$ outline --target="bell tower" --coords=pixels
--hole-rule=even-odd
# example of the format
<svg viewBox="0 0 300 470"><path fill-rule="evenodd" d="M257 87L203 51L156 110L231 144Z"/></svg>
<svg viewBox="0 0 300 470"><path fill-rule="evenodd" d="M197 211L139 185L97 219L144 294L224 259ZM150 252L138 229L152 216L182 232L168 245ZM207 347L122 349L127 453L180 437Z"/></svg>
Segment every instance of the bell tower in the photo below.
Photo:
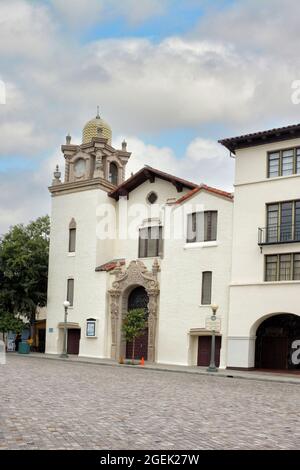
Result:
<svg viewBox="0 0 300 470"><path fill-rule="evenodd" d="M127 150L126 142L123 142L121 149L115 149L112 145L112 132L110 126L101 118L98 110L96 117L88 122L83 128L82 143L78 145L73 144L71 136L67 134L65 143L61 147L65 162L64 176L57 165L54 173L52 183L49 189L51 196L51 238L49 258L48 294L47 307L47 352L57 353L63 349L63 333L61 313L63 303L67 298L72 297L72 309L69 314L75 330L82 330L79 336L79 354L85 356L91 354L95 339L86 339L85 335L88 318L97 318L97 329L99 338L97 353L101 357L106 357L105 335L106 327L105 311L107 284L107 277L95 271L96 267L106 263L115 257L115 239L106 235L104 224L99 223L108 210L113 214L117 204L108 194L124 181L126 165L131 155ZM112 232L115 225L114 220L110 218Z"/></svg>
<svg viewBox="0 0 300 470"><path fill-rule="evenodd" d="M55 190L57 190L60 182L64 187L72 183L73 189L97 184L107 191L111 191L125 180L125 167L131 155L127 150L127 143L123 141L121 149L115 149L112 145L112 132L109 124L100 117L99 108L96 117L85 124L82 134L82 143L79 145L73 145L69 133L66 137L66 143L61 147L65 160L65 172L63 184L56 176L54 182ZM56 175L58 170L56 168Z"/></svg>

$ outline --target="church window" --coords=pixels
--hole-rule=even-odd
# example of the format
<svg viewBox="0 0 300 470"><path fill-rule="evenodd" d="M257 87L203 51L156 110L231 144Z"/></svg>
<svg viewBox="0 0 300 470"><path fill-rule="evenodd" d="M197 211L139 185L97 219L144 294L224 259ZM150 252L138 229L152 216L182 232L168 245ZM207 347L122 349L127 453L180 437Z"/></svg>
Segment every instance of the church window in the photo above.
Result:
<svg viewBox="0 0 300 470"><path fill-rule="evenodd" d="M139 258L150 257L162 256L162 247L163 243L162 236L162 226L152 226L150 227L143 228L139 230Z"/></svg>
<svg viewBox="0 0 300 470"><path fill-rule="evenodd" d="M153 192L151 192L147 195L147 199L148 203L153 204L157 201L158 197L156 193L152 191Z"/></svg>

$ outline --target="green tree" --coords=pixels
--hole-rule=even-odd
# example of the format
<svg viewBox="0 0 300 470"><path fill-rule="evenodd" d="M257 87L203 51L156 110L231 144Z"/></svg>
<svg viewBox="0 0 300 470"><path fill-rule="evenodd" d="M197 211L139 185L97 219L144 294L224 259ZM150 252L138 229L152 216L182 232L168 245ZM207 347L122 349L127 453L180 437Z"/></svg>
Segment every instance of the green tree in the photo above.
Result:
<svg viewBox="0 0 300 470"><path fill-rule="evenodd" d="M5 335L10 331L18 333L22 331L27 325L27 323L25 322L20 318L15 317L13 314L9 313L0 313L0 332L2 332L3 336L3 340L5 340Z"/></svg>
<svg viewBox="0 0 300 470"><path fill-rule="evenodd" d="M133 309L128 312L124 320L123 325L123 330L125 337L127 341L132 341L133 346L132 349L132 364L134 364L135 346L135 340L142 332L145 329L147 322L145 310L141 308L136 308L138 309Z"/></svg>
<svg viewBox="0 0 300 470"><path fill-rule="evenodd" d="M50 221L48 216L44 216L26 225L21 224L13 226L5 235L0 238L0 314L6 312L16 317L20 315L24 316L30 320L34 321L37 306L45 306L47 298L47 286L49 245Z"/></svg>

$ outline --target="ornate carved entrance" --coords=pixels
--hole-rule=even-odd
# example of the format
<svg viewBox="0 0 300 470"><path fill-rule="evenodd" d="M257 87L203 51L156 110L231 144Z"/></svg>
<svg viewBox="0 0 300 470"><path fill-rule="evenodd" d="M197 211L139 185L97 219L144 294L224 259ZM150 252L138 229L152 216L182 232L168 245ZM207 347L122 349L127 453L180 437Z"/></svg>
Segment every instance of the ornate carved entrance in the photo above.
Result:
<svg viewBox="0 0 300 470"><path fill-rule="evenodd" d="M140 286L144 288L149 298L147 309L148 309L148 361L155 362L155 356L156 334L157 327L158 307L159 283L158 285L157 275L160 268L156 258L152 267L152 271L148 271L145 265L139 260L135 261L131 261L127 269L119 266L113 272L115 279L112 284L112 288L108 291L110 296L111 336L112 334L111 357L116 360L121 356L125 357L126 349L126 342L122 334L122 323L128 309L128 299L130 294L136 287Z"/></svg>
<svg viewBox="0 0 300 470"><path fill-rule="evenodd" d="M143 309L148 321L148 308L149 298L147 293L144 287L138 286L132 290L128 297L128 311L135 309ZM148 358L148 323L145 329L141 333L135 340L135 349L134 347L135 355L135 359L140 359L143 357L146 361ZM132 358L133 348L133 341L126 341L126 358Z"/></svg>

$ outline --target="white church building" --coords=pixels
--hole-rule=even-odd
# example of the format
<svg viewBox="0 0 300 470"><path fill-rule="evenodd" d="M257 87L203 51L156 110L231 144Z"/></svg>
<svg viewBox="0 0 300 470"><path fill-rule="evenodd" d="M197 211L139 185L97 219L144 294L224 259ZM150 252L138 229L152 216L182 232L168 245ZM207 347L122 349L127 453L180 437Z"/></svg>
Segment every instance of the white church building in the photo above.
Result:
<svg viewBox="0 0 300 470"><path fill-rule="evenodd" d="M109 358L118 361L132 355L132 344L126 341L121 327L128 311L134 308L144 308L148 325L136 341L135 356L151 362L171 364L208 366L210 359L211 337L210 319L213 304L217 304L218 327L216 335L216 362L219 367L241 368L290 369L299 367L292 359L294 343L300 335L300 124L220 141L236 159L235 195L203 184L200 185L147 166L125 180L125 169L129 158L138 158L127 151L126 141L119 150L112 147L110 126L98 115L84 126L82 145L73 145L68 135L62 149L65 161L64 179L57 167L50 190L52 201L46 338L46 353L61 354L63 347L64 327L68 333L68 353L84 357ZM64 323L63 301L70 301L67 324Z"/></svg>

